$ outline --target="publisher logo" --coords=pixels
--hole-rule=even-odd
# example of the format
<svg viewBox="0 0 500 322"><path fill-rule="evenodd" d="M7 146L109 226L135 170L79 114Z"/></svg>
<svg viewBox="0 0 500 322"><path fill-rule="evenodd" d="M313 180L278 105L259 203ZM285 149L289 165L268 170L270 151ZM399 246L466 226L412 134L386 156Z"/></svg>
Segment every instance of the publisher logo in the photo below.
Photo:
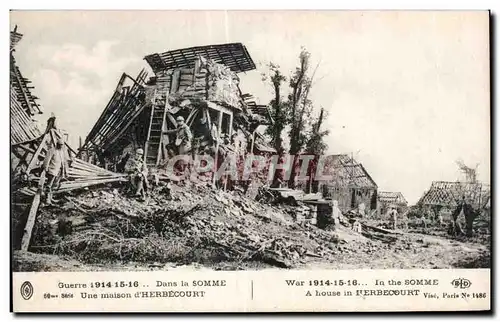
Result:
<svg viewBox="0 0 500 322"><path fill-rule="evenodd" d="M20 290L21 296L25 299L23 300L28 300L32 297L33 293L34 290L32 285L29 281L25 281L21 286Z"/></svg>
<svg viewBox="0 0 500 322"><path fill-rule="evenodd" d="M463 278L457 278L459 279L455 279L450 283L456 288L465 289L470 287L471 286L471 282L467 279Z"/></svg>

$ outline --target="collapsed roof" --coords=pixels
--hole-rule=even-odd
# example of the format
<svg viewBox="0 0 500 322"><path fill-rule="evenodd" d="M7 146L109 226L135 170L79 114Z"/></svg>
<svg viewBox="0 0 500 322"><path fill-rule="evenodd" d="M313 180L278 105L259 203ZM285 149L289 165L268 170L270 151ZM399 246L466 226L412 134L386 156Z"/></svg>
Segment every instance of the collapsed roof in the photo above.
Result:
<svg viewBox="0 0 500 322"><path fill-rule="evenodd" d="M155 73L165 70L180 68L193 68L196 60L199 55L226 66L236 73L249 71L255 69L255 65L248 52L245 46L240 43L223 44L203 46L199 46L169 51L162 53L157 53L146 56L145 59L151 67Z"/></svg>
<svg viewBox="0 0 500 322"><path fill-rule="evenodd" d="M396 192L378 191L377 195L378 201L385 203L394 204L407 204L407 200L406 200L401 192Z"/></svg>
<svg viewBox="0 0 500 322"><path fill-rule="evenodd" d="M121 137L136 118L143 112L144 108L148 105L148 101L140 97L143 92L143 87L148 74L143 69L135 79L124 73L122 75L114 91L110 100L91 130L87 136L84 146L84 148L98 148L105 151Z"/></svg>
<svg viewBox="0 0 500 322"><path fill-rule="evenodd" d="M426 206L435 206L454 207L464 196L466 201L470 202L479 207L484 207L489 202L490 194L490 185L482 183L453 182L439 181L434 181L429 189L420 200L419 203Z"/></svg>
<svg viewBox="0 0 500 322"><path fill-rule="evenodd" d="M32 118L33 115L42 113L39 105L37 102L37 97L33 95L31 91L34 87L30 86L31 81L23 76L17 64L13 54L17 43L21 40L23 35L17 32L17 25L11 33L10 60L10 98L11 104L10 109L11 113L11 145L15 145L24 142L32 140L40 137L41 132L38 126Z"/></svg>
<svg viewBox="0 0 500 322"><path fill-rule="evenodd" d="M362 164L350 157L346 154L340 154L338 155L332 155L331 171L334 178L329 184L333 184L339 186L349 186L359 188L364 188L377 189L377 185L370 175L368 173Z"/></svg>

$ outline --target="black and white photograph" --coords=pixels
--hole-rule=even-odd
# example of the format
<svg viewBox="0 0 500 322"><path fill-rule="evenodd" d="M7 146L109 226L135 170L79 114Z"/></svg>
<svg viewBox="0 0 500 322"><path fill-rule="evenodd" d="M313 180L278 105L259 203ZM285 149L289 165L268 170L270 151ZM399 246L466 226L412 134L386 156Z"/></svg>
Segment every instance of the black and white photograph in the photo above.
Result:
<svg viewBox="0 0 500 322"><path fill-rule="evenodd" d="M10 174L12 272L242 272L340 270L450 270L491 268L491 175L489 11L43 11L13 10L10 14ZM467 287L463 278L448 285ZM25 294L34 293L28 284Z"/></svg>

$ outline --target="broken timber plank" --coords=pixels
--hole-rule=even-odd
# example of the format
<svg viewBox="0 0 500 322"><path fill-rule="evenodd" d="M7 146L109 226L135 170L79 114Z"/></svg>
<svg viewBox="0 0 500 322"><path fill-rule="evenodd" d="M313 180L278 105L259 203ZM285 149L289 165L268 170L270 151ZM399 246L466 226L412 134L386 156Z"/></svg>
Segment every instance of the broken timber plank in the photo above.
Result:
<svg viewBox="0 0 500 322"><path fill-rule="evenodd" d="M35 154L36 151L28 147L26 147L23 145L17 145L19 146L15 146L22 149L30 153Z"/></svg>

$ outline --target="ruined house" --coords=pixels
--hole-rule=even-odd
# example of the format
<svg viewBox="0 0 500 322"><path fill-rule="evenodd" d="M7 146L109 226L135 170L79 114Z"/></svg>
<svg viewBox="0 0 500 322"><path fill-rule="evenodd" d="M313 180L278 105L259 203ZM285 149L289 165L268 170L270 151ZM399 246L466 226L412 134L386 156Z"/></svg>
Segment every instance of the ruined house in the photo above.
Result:
<svg viewBox="0 0 500 322"><path fill-rule="evenodd" d="M333 179L325 182L321 184L324 198L337 200L341 211L347 211L356 208L363 202L366 210L375 210L377 207L377 185L361 163L359 163L346 154L332 155L328 171L324 173L333 176Z"/></svg>
<svg viewBox="0 0 500 322"><path fill-rule="evenodd" d="M250 94L243 94L240 88L240 79L237 74L255 69L255 65L245 47L240 43L225 44L186 48L148 55L145 59L155 75L149 76L144 69L134 78L126 74L122 75L110 100L99 118L87 136L79 152L82 157L92 162L116 169L139 147L144 149L145 162L151 167L161 167L172 155L168 145L175 139L175 135L162 134L165 131L175 129L177 116L183 116L193 135L193 154L213 145L214 134L221 150L236 146L232 143L233 134L240 139L238 147L246 152L253 148L255 152L272 150L255 130L260 126L272 122L267 106L257 105Z"/></svg>
<svg viewBox="0 0 500 322"><path fill-rule="evenodd" d="M383 215L387 213L387 210L391 207L396 207L398 213L404 213L408 208L408 203L401 192L396 192L378 191L377 199L378 203L377 205L378 209L379 215Z"/></svg>
<svg viewBox="0 0 500 322"><path fill-rule="evenodd" d="M445 210L449 211L454 209L463 198L476 209L482 209L489 208L490 196L490 186L491 185L477 182L458 182L434 181L428 191L426 191L418 203L423 207L433 211L437 215L441 210Z"/></svg>
<svg viewBox="0 0 500 322"><path fill-rule="evenodd" d="M36 97L30 91L35 87L28 85L32 82L23 76L14 56L16 45L22 38L22 34L17 33L17 25L11 33L10 60L10 123L11 143L10 147L11 155L11 183L13 200L31 199L31 206L25 207L26 203L21 203L15 207L21 207L16 217L13 214L13 230L17 236L13 238L14 247L27 251L30 244L32 232L36 222L37 212L42 199L42 192L46 186L46 171L44 165L45 158L57 142L62 142L63 159L61 171L57 176L57 185L53 193L62 193L91 186L114 182L123 181L123 176L103 169L76 158L76 153L67 143L67 134L56 126L56 117L52 114L43 130L42 130L32 116L42 113Z"/></svg>

